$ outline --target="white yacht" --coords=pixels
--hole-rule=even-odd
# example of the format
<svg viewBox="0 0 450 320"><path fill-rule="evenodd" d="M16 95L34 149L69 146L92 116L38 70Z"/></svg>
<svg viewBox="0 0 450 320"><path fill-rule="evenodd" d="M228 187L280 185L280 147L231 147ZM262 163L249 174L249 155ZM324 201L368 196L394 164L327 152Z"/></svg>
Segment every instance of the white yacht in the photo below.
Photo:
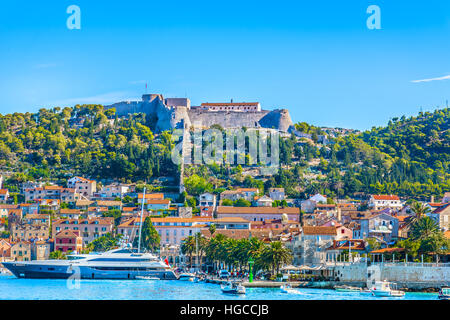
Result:
<svg viewBox="0 0 450 320"><path fill-rule="evenodd" d="M69 278L90 279L143 279L156 278L164 280L174 280L178 278L173 269L158 257L150 253L143 253L140 249L144 203L146 189L144 187L139 234L138 249L132 249L130 243L123 243L121 248L108 251L103 253L89 254L78 254L68 255L66 260L41 260L21 262L3 262L3 266L13 273L17 278L60 278L65 279Z"/></svg>
<svg viewBox="0 0 450 320"><path fill-rule="evenodd" d="M126 248L122 248L96 254L84 254L68 255L66 260L41 260L22 262L3 262L4 267L11 271L17 278L66 278L79 276L82 279L138 279L144 277L153 277L170 280L177 279L176 275L172 268L166 264L158 257L150 253L139 253L135 250Z"/></svg>

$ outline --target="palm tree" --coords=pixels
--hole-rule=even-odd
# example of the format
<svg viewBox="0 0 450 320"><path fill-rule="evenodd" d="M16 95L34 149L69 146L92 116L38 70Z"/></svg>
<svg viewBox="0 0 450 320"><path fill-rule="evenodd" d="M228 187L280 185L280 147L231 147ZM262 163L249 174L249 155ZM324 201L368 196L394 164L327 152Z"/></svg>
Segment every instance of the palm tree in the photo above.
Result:
<svg viewBox="0 0 450 320"><path fill-rule="evenodd" d="M222 234L218 233L215 237L211 238L207 245L206 246L205 251L207 258L218 265L222 262L221 259L221 253L223 245L223 241L224 242L226 237Z"/></svg>
<svg viewBox="0 0 450 320"><path fill-rule="evenodd" d="M411 209L415 214L414 222L415 221L420 220L422 217L431 211L430 207L427 206L423 203L416 201L411 205Z"/></svg>
<svg viewBox="0 0 450 320"><path fill-rule="evenodd" d="M260 265L268 269L270 265L272 268L272 273L278 274L282 264L286 264L291 262L293 257L291 251L283 246L280 241L275 241L277 242L272 242L262 250L260 257L259 256L260 261L259 265Z"/></svg>
<svg viewBox="0 0 450 320"><path fill-rule="evenodd" d="M216 226L215 224L211 224L208 229L209 229L209 230L211 237L212 237L216 230Z"/></svg>
<svg viewBox="0 0 450 320"><path fill-rule="evenodd" d="M410 232L411 234L411 238L414 240L421 240L428 239L434 236L440 232L438 223L432 219L426 216L415 221L411 226Z"/></svg>
<svg viewBox="0 0 450 320"><path fill-rule="evenodd" d="M195 240L194 236L190 236L186 238L181 245L181 250L183 254L188 255L189 255L190 259L190 267L192 267L192 256L195 250Z"/></svg>

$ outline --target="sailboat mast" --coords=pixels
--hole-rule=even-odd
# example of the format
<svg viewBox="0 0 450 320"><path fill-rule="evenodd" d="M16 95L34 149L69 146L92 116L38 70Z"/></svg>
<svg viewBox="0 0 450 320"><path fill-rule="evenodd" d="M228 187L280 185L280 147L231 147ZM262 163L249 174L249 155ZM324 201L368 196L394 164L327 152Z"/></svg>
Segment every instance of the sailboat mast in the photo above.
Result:
<svg viewBox="0 0 450 320"><path fill-rule="evenodd" d="M139 228L139 236L138 249L138 253L140 253L141 242L142 224L143 215L144 207L144 203L146 191L146 187L144 187L143 194L142 204L141 209L140 221Z"/></svg>

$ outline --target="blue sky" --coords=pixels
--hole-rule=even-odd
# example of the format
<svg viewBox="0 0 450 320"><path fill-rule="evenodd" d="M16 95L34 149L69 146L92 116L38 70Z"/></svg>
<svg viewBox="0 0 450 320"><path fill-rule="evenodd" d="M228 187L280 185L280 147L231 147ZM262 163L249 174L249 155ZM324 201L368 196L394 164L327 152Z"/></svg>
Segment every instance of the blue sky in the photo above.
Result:
<svg viewBox="0 0 450 320"><path fill-rule="evenodd" d="M145 81L149 87L148 91L170 97L189 97L194 106L203 102L240 101L259 101L265 109L288 108L294 122L305 121L316 125L365 129L386 124L391 117L417 114L419 110L430 111L445 105L450 94L450 41L450 1L382 1L378 0L332 1L256 1L252 0L204 1L108 1L60 0L56 1L9 1L0 5L0 113L36 111L42 107L73 105L77 103L110 103L122 100L138 99L145 90ZM68 30L66 8L73 3L81 8L81 30ZM381 30L369 30L366 25L368 5L378 5L381 10ZM436 79L432 81L413 82L413 80Z"/></svg>

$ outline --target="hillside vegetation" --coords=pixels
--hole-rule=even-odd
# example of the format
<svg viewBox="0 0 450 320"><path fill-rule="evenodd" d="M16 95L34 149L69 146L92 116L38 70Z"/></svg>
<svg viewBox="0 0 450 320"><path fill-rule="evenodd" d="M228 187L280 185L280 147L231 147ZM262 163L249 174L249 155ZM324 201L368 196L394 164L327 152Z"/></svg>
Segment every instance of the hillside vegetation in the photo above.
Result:
<svg viewBox="0 0 450 320"><path fill-rule="evenodd" d="M185 182L188 194L197 195L206 190L218 193L236 186L256 187L266 192L270 187L284 187L290 197L303 197L318 192L334 197L354 196L385 193L428 200L431 195L440 196L450 189L450 108L433 111L421 113L416 117L393 118L386 126L359 133L351 130L338 131L346 133L327 136L330 143L325 144L318 142L318 136L327 134L323 129L304 123L296 124L296 130L311 134L311 139L292 136L280 140L280 161L282 165L276 174L269 176L257 176L257 165L226 166L222 164L187 166L185 172ZM0 164L2 172L9 172L6 186L18 190L22 181L41 179L55 179L62 182L73 174L81 175L95 179L116 179L132 182L147 182L156 177L165 176L178 180L179 168L172 163L170 155L173 145L170 131L157 135L152 131L155 120L139 113L118 119L114 109L105 111L101 105L78 105L73 108L42 109L37 113L17 113L0 116Z"/></svg>

